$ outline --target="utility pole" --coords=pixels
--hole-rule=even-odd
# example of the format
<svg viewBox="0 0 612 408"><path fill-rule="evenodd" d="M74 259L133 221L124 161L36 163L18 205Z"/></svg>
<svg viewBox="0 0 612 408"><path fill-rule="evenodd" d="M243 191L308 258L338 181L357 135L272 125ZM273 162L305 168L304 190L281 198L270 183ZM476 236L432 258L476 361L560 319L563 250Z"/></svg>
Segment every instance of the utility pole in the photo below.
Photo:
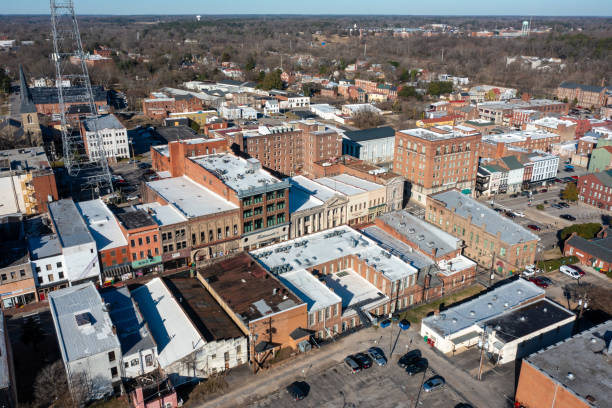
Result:
<svg viewBox="0 0 612 408"><path fill-rule="evenodd" d="M488 326L486 324L483 328L483 330L482 335L480 343L481 349L479 367L478 376L478 380L481 381L482 379L482 370L484 358L485 345L486 345L487 330Z"/></svg>

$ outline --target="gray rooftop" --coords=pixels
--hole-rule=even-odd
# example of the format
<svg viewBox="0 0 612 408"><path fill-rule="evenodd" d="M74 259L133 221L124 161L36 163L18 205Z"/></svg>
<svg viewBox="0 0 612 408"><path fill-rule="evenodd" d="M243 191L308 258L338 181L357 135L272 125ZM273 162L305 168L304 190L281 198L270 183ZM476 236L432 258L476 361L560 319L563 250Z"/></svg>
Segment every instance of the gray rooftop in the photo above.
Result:
<svg viewBox="0 0 612 408"><path fill-rule="evenodd" d="M460 248L462 240L457 238L433 225L412 215L405 210L401 210L383 214L380 219L400 234L407 240L417 245L422 252L433 255L433 251L436 250L436 257L443 256L453 252Z"/></svg>
<svg viewBox="0 0 612 408"><path fill-rule="evenodd" d="M105 129L126 129L117 118L112 114L107 114L109 115L104 115L97 118L88 119L83 122L84 127L88 131L93 131Z"/></svg>
<svg viewBox="0 0 612 408"><path fill-rule="evenodd" d="M522 305L526 302L539 296L544 295L545 291L529 281L520 278L498 287L471 300L457 306L451 307L437 315L427 317L422 319L422 323L444 337L457 333L476 324L481 324L490 319L500 315L505 312Z"/></svg>
<svg viewBox="0 0 612 408"><path fill-rule="evenodd" d="M26 148L14 149L0 151L0 176L8 175L9 171L13 171L14 175L27 172L52 172L50 164L43 147L30 147Z"/></svg>
<svg viewBox="0 0 612 408"><path fill-rule="evenodd" d="M360 142L385 138L395 137L395 131L392 127L388 126L382 126L384 127L372 128L356 131L348 131L344 133L345 137L355 142Z"/></svg>
<svg viewBox="0 0 612 408"><path fill-rule="evenodd" d="M585 406L608 407L612 398L612 350L610 345L612 338L612 319L581 333L564 341L533 354L526 358L526 362L530 364L569 390L585 402ZM586 400L589 396L594 399L590 401ZM568 378L569 373L573 374L572 378Z"/></svg>
<svg viewBox="0 0 612 408"><path fill-rule="evenodd" d="M93 237L84 221L75 204L71 199L62 199L48 204L48 210L61 244L65 248L92 242L94 241Z"/></svg>
<svg viewBox="0 0 612 408"><path fill-rule="evenodd" d="M378 243L378 245L418 269L421 270L435 263L432 260L416 251L408 245L392 236L377 226L370 226L363 229L362 232L368 237Z"/></svg>
<svg viewBox="0 0 612 408"><path fill-rule="evenodd" d="M434 199L444 203L447 209L454 210L457 215L465 219L471 218L471 223L481 228L484 226L487 233L496 236L499 234L502 241L510 245L533 241L539 241L539 237L518 224L503 216L487 206L456 190L449 190L430 196Z"/></svg>
<svg viewBox="0 0 612 408"><path fill-rule="evenodd" d="M107 305L112 322L116 327L123 355L128 356L141 350L151 349L156 346L150 333L139 311L138 311L127 287L111 288L106 290L101 293L102 298Z"/></svg>
<svg viewBox="0 0 612 408"><path fill-rule="evenodd" d="M120 348L119 338L112 331L113 324L108 312L104 310L104 304L100 295L92 282L69 287L49 293L49 303L54 322L61 351L67 361L74 361L101 353L105 353ZM119 359L122 356L115 356Z"/></svg>
<svg viewBox="0 0 612 408"><path fill-rule="evenodd" d="M50 234L52 235L36 236L28 239L28 244L30 255L32 260L36 260L61 254L61 246L57 234Z"/></svg>

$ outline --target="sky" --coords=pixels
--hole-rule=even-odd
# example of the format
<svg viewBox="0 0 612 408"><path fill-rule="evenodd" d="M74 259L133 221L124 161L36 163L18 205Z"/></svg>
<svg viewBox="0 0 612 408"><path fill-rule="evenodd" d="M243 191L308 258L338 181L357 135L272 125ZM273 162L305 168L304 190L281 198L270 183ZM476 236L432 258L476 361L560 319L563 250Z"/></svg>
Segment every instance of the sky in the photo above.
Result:
<svg viewBox="0 0 612 408"><path fill-rule="evenodd" d="M482 0L437 0L433 1L413 0L309 0L305 1L283 0L154 0L74 0L77 14L133 15L138 14L158 15L169 14L299 14L345 14L442 15L505 15L528 16L612 16L612 0ZM0 14L49 14L49 0L0 0Z"/></svg>

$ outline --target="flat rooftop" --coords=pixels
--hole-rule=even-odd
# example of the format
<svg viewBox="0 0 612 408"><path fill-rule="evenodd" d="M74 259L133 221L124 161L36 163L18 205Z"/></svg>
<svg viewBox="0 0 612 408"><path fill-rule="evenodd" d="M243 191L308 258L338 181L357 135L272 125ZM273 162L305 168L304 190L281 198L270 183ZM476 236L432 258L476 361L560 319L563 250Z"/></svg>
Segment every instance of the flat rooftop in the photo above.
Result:
<svg viewBox="0 0 612 408"><path fill-rule="evenodd" d="M590 405L598 407L608 407L612 398L612 365L610 361L612 352L610 345L612 338L612 319L608 321L583 332L570 338L531 355L524 360L584 400L586 405ZM593 401L587 401L587 397L593 397ZM569 373L573 374L573 379L568 378Z"/></svg>
<svg viewBox="0 0 612 408"><path fill-rule="evenodd" d="M74 202L70 199L64 199L48 203L48 210L56 232L63 248L70 247L84 244L94 242L93 237L90 232Z"/></svg>
<svg viewBox="0 0 612 408"><path fill-rule="evenodd" d="M143 350L155 348L156 345L142 317L136 307L127 287L126 286L119 288L109 288L102 291L101 295L104 301L109 307L109 312L111 320L116 328L120 343L123 355L128 356Z"/></svg>
<svg viewBox="0 0 612 408"><path fill-rule="evenodd" d="M14 175L24 172L52 172L51 167L48 159L44 151L43 147L30 147L26 148L14 149L0 151L0 176L4 176L9 174L12 171Z"/></svg>
<svg viewBox="0 0 612 408"><path fill-rule="evenodd" d="M559 323L576 315L546 298L533 302L519 308L508 311L497 317L487 320L486 324L492 327L497 338L507 343L543 329L554 324Z"/></svg>
<svg viewBox="0 0 612 408"><path fill-rule="evenodd" d="M119 222L123 225L125 229L129 230L142 228L154 226L157 226L157 224L151 216L145 211L137 209L133 209L125 211L119 212L116 215Z"/></svg>
<svg viewBox="0 0 612 408"><path fill-rule="evenodd" d="M349 196L361 194L367 192L379 190L384 188L385 186L375 183L347 174L340 174L340 175L315 179L316 182L344 195Z"/></svg>
<svg viewBox="0 0 612 408"><path fill-rule="evenodd" d="M142 210L146 212L155 220L158 225L163 226L172 225L188 221L187 218L171 205L162 205L156 202L151 203L136 205L135 208Z"/></svg>
<svg viewBox="0 0 612 408"><path fill-rule="evenodd" d="M49 305L55 321L57 334L60 346L67 361L73 361L101 353L105 353L121 347L118 336L114 334L112 328L113 324L109 314L104 308L103 300L92 282L85 283L57 290L49 293Z"/></svg>
<svg viewBox="0 0 612 408"><path fill-rule="evenodd" d="M382 127L372 128L356 131L348 131L343 134L348 139L354 142L361 142L380 139L383 138L395 138L395 131L392 127L388 126L384 126Z"/></svg>
<svg viewBox="0 0 612 408"><path fill-rule="evenodd" d="M207 342L238 338L244 336L240 329L219 304L196 278L171 276L164 279L166 286L172 293L175 299L180 299L179 304L196 327L202 336Z"/></svg>
<svg viewBox="0 0 612 408"><path fill-rule="evenodd" d="M455 251L461 247L462 240L457 238L433 225L412 215L404 210L400 210L383 214L380 218L385 224L393 229L408 241L416 244L421 251L432 256L434 251L436 252L435 256L437 257L446 255Z"/></svg>
<svg viewBox="0 0 612 408"><path fill-rule="evenodd" d="M353 309L362 308L367 310L387 302L390 299L385 295L376 287L353 271L349 269L331 274L325 275L325 282L329 288L342 299L343 314L351 314L348 310Z"/></svg>
<svg viewBox="0 0 612 408"><path fill-rule="evenodd" d="M117 119L115 115L111 114L107 114L97 118L87 119L83 121L83 125L86 131L97 131L107 129L114 129L118 130L125 129L125 126Z"/></svg>
<svg viewBox="0 0 612 408"><path fill-rule="evenodd" d="M462 304L452 307L442 312L438 315L430 316L422 319L422 323L444 337L448 336L470 327L476 324L481 324L490 319L519 306L525 302L539 296L544 295L545 291L534 284L520 278L498 287L488 292Z"/></svg>
<svg viewBox="0 0 612 408"><path fill-rule="evenodd" d="M56 234L49 234L51 235L35 236L28 239L28 246L30 254L32 260L36 260L48 257L60 255L62 252L60 243L58 238Z"/></svg>
<svg viewBox="0 0 612 408"><path fill-rule="evenodd" d="M203 216L226 211L236 210L239 207L190 179L189 177L184 176L182 177L168 178L146 183L148 187L154 191L186 217L191 218Z"/></svg>
<svg viewBox="0 0 612 408"><path fill-rule="evenodd" d="M559 135L545 131L541 130L524 130L498 134L490 134L482 137L484 142L493 143L502 143L509 144L514 143L525 142L529 138L532 140L544 139L549 138L558 138Z"/></svg>
<svg viewBox="0 0 612 408"><path fill-rule="evenodd" d="M373 240L380 246L405 262L420 270L434 263L430 258L416 251L407 244L390 235L378 226L368 226L361 231L369 238Z"/></svg>
<svg viewBox="0 0 612 408"><path fill-rule="evenodd" d="M307 304L308 312L321 310L340 302L341 298L315 277L311 273L304 269L294 271L285 273L278 276L279 280L305 303Z"/></svg>
<svg viewBox="0 0 612 408"><path fill-rule="evenodd" d="M500 233L500 239L504 242L510 245L533 241L539 241L539 237L525 228L498 213L486 205L479 202L463 194L456 190L448 190L443 192L435 194L430 197L443 203L451 212L454 208L456 214L466 220L471 216L471 223L479 227L484 227L487 233L496 236Z"/></svg>
<svg viewBox="0 0 612 408"><path fill-rule="evenodd" d="M132 291L132 295L149 328L158 348L158 362L163 370L175 362L182 359L203 346L205 342L179 305L166 286L159 277L154 279Z"/></svg>
<svg viewBox="0 0 612 408"><path fill-rule="evenodd" d="M0 268L4 268L8 267L28 264L30 260L29 255L27 244L22 240L18 241L7 241L2 243L2 255L0 258Z"/></svg>
<svg viewBox="0 0 612 408"><path fill-rule="evenodd" d="M278 280L269 274L245 252L236 256L217 263L198 271L199 275L206 280L212 289L224 302L230 306L235 314L248 326L249 322L263 317L295 307L304 303Z"/></svg>
<svg viewBox="0 0 612 408"><path fill-rule="evenodd" d="M417 273L417 268L403 261L382 248L373 240L361 233L347 226L341 226L256 250L251 252L252 256L258 260L263 266L274 274L312 267L352 254L362 259L370 266L382 273L389 279L394 281Z"/></svg>
<svg viewBox="0 0 612 408"><path fill-rule="evenodd" d="M290 195L289 204L291 213L305 210L319 206L323 204L337 194L335 191L315 181L309 179L303 176L290 177Z"/></svg>
<svg viewBox="0 0 612 408"><path fill-rule="evenodd" d="M427 129L421 128L415 128L413 129L401 130L398 132L429 141L434 141L452 139L460 138L465 137L472 137L474 134L465 134L461 132L456 132L444 130L435 131Z"/></svg>
<svg viewBox="0 0 612 408"><path fill-rule="evenodd" d="M234 191L239 192L260 187L270 186L282 182L274 177L268 172L262 169L259 160L251 158L247 160L228 153L223 154L214 154L191 158L196 163L203 167L221 180Z"/></svg>
<svg viewBox="0 0 612 408"><path fill-rule="evenodd" d="M127 245L127 241L121 230L117 221L114 215L101 199L86 201L75 203L78 209L86 223L96 243L97 248L99 251L111 249Z"/></svg>

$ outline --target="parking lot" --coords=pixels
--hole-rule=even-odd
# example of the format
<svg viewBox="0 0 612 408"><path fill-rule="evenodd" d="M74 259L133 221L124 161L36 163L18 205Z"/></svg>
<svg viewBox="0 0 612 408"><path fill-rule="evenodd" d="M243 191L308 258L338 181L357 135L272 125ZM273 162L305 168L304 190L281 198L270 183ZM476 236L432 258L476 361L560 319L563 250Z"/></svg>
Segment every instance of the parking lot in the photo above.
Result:
<svg viewBox="0 0 612 408"><path fill-rule="evenodd" d="M430 368L424 373L420 373L411 377L401 368L397 364L398 357L394 357L393 361L382 367L375 364L370 368L354 374L350 370L343 362L336 365L320 373L307 373L305 379L310 386L309 395L302 401L294 401L284 388L248 405L253 408L274 407L375 407L380 408L391 407L454 407L458 404L465 401L448 384L442 388L428 393L419 391L424 381L437 374Z"/></svg>

